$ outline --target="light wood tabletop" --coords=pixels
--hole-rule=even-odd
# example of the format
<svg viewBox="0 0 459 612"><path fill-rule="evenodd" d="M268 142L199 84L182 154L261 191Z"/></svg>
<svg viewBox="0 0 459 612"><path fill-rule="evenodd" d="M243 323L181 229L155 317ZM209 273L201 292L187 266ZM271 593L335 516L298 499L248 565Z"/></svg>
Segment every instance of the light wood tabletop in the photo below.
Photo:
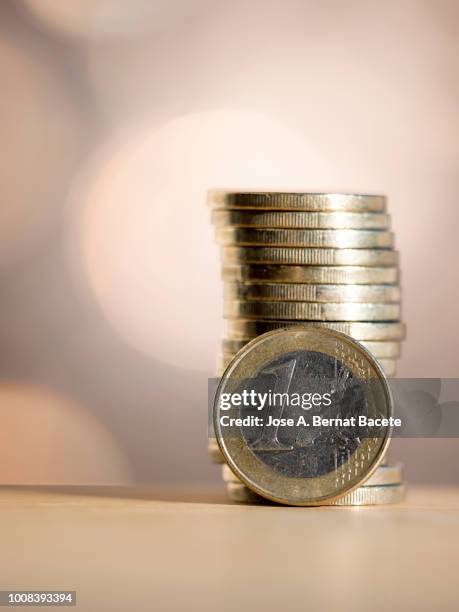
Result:
<svg viewBox="0 0 459 612"><path fill-rule="evenodd" d="M197 610L325 610L329 611L412 610L459 610L459 488L410 488L406 502L396 506L348 508L333 507L303 508L235 504L227 501L222 491L195 493L184 490L161 490L148 488L66 487L2 487L0 491L0 590L77 590L77 609L90 611Z"/></svg>

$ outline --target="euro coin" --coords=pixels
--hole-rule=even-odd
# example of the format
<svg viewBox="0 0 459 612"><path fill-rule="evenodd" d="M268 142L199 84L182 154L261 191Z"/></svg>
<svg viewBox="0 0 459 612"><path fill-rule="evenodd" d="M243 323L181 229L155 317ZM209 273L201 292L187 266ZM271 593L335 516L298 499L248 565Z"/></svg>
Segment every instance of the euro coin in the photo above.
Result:
<svg viewBox="0 0 459 612"><path fill-rule="evenodd" d="M394 359L400 357L400 342L392 341L359 341L375 358L387 358ZM226 355L234 355L254 338L236 339L227 339L229 338L223 340L222 346L223 354Z"/></svg>
<svg viewBox="0 0 459 612"><path fill-rule="evenodd" d="M283 265L241 264L243 265L225 265L222 269L222 277L224 281L270 282L277 283L309 283L339 285L356 284L364 284L376 285L397 283L399 279L399 271L397 267L336 266L317 266L307 265L303 266Z"/></svg>
<svg viewBox="0 0 459 612"><path fill-rule="evenodd" d="M224 302L224 317L229 318L249 318L296 320L325 321L393 321L400 319L400 305L396 303L377 304L373 303L329 303L265 301L233 301Z"/></svg>
<svg viewBox="0 0 459 612"><path fill-rule="evenodd" d="M347 336L331 330L315 328L295 328L270 332L255 339L239 352L225 372L216 392L214 406L214 430L218 444L230 468L242 482L257 494L276 502L293 505L319 505L337 500L361 486L374 472L384 457L390 437L393 408L387 380L379 364L366 349ZM240 404L237 399L253 392L257 398L264 398L261 414L259 403ZM353 428L353 419L367 423L378 422L378 430ZM282 402L271 401L277 394L282 397ZM300 404L293 400L295 396L303 398ZM327 418L317 425L316 419L321 421L326 411ZM304 421L309 418L311 427Z"/></svg>
<svg viewBox="0 0 459 612"><path fill-rule="evenodd" d="M288 210L354 212L384 212L386 208L386 200L385 196L356 194L324 193L300 193L278 192L234 192L213 190L208 193L208 202L214 208L237 209Z"/></svg>
<svg viewBox="0 0 459 612"><path fill-rule="evenodd" d="M382 230L390 228L390 218L388 214L376 213L334 212L314 212L292 211L264 211L248 209L244 210L212 210L212 221L218 227L231 226L235 227L258 228L323 229L365 229L370 230L375 229Z"/></svg>
<svg viewBox="0 0 459 612"><path fill-rule="evenodd" d="M387 465L380 465L373 473L368 480L366 480L363 486L367 487L374 486L380 486L397 485L402 483L402 474L401 465L399 464L393 466ZM224 482L232 482L239 483L241 482L235 474L231 470L227 464L222 464L222 478Z"/></svg>
<svg viewBox="0 0 459 612"><path fill-rule="evenodd" d="M319 266L361 266L392 267L398 265L398 251L383 249L352 249L310 248L267 247L257 246L248 247L232 246L221 247L223 264L247 263L260 264L283 264Z"/></svg>
<svg viewBox="0 0 459 612"><path fill-rule="evenodd" d="M406 495L406 486L402 483L397 485L378 486L370 487L363 486L337 500L330 502L324 502L323 505L340 506L356 506L394 504L401 503L404 499ZM241 483L231 482L227 482L226 486L228 497L233 501L241 503L250 503L261 504L266 503L267 500L257 494Z"/></svg>
<svg viewBox="0 0 459 612"><path fill-rule="evenodd" d="M393 247L393 236L392 232L373 230L358 230L354 229L346 230L333 229L327 230L287 229L262 229L226 227L217 230L217 241L223 245L277 247L301 247L347 249L387 249Z"/></svg>
<svg viewBox="0 0 459 612"><path fill-rule="evenodd" d="M236 300L249 301L253 300L315 302L339 302L352 303L356 302L395 303L399 302L401 298L400 287L393 285L326 285L291 283L226 283L224 287L224 298L229 301Z"/></svg>
<svg viewBox="0 0 459 612"><path fill-rule="evenodd" d="M270 331L297 326L308 328L313 327L321 327L331 329L348 335L359 341L365 340L372 341L403 340L406 336L406 327L404 323L398 322L321 322L299 321L259 320L237 319L228 319L226 323L227 327L227 336L232 339L245 338L247 337L252 338Z"/></svg>

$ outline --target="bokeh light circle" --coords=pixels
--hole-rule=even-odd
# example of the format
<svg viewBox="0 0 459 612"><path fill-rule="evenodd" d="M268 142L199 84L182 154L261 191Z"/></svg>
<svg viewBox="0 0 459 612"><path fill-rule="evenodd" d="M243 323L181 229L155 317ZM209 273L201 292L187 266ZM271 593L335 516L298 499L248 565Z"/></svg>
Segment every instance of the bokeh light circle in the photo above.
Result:
<svg viewBox="0 0 459 612"><path fill-rule="evenodd" d="M107 484L127 484L130 479L129 465L119 445L110 432L84 407L62 395L43 387L3 383L0 387L0 413L2 425L0 429L0 483L5 484L77 484L84 485Z"/></svg>
<svg viewBox="0 0 459 612"><path fill-rule="evenodd" d="M71 223L77 230L77 251L94 296L107 319L125 341L161 361L185 368L213 370L222 326L222 309L219 254L214 239L209 210L204 201L208 188L297 188L304 184L318 185L329 177L329 169L317 151L309 150L291 130L270 117L252 112L220 110L183 116L156 129L147 124L125 133L109 144L82 176L72 193L72 201L76 214Z"/></svg>

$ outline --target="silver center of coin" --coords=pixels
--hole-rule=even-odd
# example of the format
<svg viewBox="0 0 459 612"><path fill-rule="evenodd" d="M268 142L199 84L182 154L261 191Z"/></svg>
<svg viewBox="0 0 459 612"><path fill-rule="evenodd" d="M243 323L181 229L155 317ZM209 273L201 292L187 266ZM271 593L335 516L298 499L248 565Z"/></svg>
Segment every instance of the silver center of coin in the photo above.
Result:
<svg viewBox="0 0 459 612"><path fill-rule="evenodd" d="M247 386L261 397L268 397L262 410L255 406L241 407L239 411L241 417L262 415L264 426L246 426L242 428L247 445L258 458L277 472L288 477L316 477L335 470L349 460L360 444L361 431L354 427L311 427L313 416L317 415L329 419L347 419L367 414L367 405L362 381L354 376L344 364L334 357L316 351L295 351L277 357L265 364ZM311 425L296 425L301 416ZM284 425L292 419L295 425L289 426Z"/></svg>

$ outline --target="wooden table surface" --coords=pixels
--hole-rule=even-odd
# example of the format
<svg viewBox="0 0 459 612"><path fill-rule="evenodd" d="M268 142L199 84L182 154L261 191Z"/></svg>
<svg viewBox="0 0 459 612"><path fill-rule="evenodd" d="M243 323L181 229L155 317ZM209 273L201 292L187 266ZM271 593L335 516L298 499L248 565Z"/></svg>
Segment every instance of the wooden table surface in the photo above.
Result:
<svg viewBox="0 0 459 612"><path fill-rule="evenodd" d="M178 491L125 488L60 488L0 487L0 590L77 590L78 610L136 612L146 610L283 610L340 611L405 610L416 611L459 610L459 489L411 488L406 503L397 506L350 508L294 508L270 506L246 506L229 503L221 491L199 495Z"/></svg>

